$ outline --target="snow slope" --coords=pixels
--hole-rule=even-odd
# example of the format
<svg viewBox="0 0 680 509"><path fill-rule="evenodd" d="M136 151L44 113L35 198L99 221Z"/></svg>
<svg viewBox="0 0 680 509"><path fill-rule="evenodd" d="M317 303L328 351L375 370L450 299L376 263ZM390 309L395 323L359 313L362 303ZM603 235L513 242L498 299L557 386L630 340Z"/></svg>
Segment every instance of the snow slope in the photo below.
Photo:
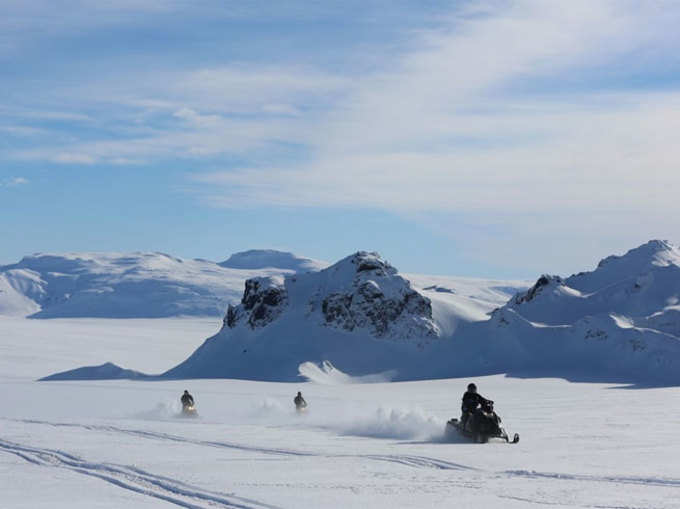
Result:
<svg viewBox="0 0 680 509"><path fill-rule="evenodd" d="M255 276L288 274L297 269L312 270L318 266L318 262L275 251L236 253L232 258L243 261L261 259L267 259L272 262L281 262L286 266L269 265L262 267L255 263L243 263L244 267L230 268L206 260L177 258L163 253L93 253L39 254L25 257L17 264L0 267L0 315L30 316L36 318L80 317L145 318L176 316L222 316L229 303L238 302L242 293L245 280Z"/></svg>
<svg viewBox="0 0 680 509"><path fill-rule="evenodd" d="M576 384L554 379L525 379L496 376L474 378L484 396L492 398L509 432L522 435L519 445L478 444L443 440L444 420L459 413L460 397L469 379L391 383L322 385L309 383L277 383L230 380L33 382L34 376L70 362L87 365L95 355L79 338L100 335L103 339L96 354L134 367L167 365L198 343L210 324L196 319L126 320L76 319L45 321L0 318L0 347L23 353L10 359L0 354L0 382L4 389L0 412L0 506L12 509L60 508L83 509L192 507L197 508L404 508L447 507L504 509L598 507L679 509L680 477L677 468L680 444L676 439L680 408L678 388L630 389L601 384ZM177 419L179 394L186 388L196 397L199 419ZM299 389L311 405L304 416L294 414L292 398ZM121 346L128 332L138 335L134 352ZM664 418L655 420L650 433L650 417L662 413Z"/></svg>
<svg viewBox="0 0 680 509"><path fill-rule="evenodd" d="M5 271L4 273L0 272L0 316L26 316L38 312L40 308L36 301L26 294L30 292L35 288L39 288L39 277L35 272L18 269Z"/></svg>

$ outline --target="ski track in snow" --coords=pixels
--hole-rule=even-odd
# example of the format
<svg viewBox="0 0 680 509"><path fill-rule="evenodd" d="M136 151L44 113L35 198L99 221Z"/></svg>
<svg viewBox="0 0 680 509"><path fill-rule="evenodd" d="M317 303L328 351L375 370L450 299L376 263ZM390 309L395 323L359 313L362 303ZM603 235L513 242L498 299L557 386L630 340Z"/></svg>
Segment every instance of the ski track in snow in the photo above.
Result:
<svg viewBox="0 0 680 509"><path fill-rule="evenodd" d="M204 509L208 507L219 507L235 509L278 509L278 507L242 497L202 489L172 478L154 474L132 466L91 462L60 450L34 447L0 439L0 451L15 455L34 465L49 467L63 468L81 474L101 479L114 485L137 493L159 499L181 507L192 509Z"/></svg>
<svg viewBox="0 0 680 509"><path fill-rule="evenodd" d="M13 421L29 424L46 425L57 427L64 427L85 429L91 431L98 431L127 434L141 438L163 440L211 447L232 449L265 454L303 457L344 458L357 458L378 461L396 463L415 468L428 468L442 470L478 470L472 467L440 459L414 455L391 455L371 454L361 455L339 454L328 454L277 448L268 448L252 446L230 442L207 441L187 438L182 436L144 430L139 430L124 428L108 425L92 425L73 423L60 423L47 421L23 419Z"/></svg>

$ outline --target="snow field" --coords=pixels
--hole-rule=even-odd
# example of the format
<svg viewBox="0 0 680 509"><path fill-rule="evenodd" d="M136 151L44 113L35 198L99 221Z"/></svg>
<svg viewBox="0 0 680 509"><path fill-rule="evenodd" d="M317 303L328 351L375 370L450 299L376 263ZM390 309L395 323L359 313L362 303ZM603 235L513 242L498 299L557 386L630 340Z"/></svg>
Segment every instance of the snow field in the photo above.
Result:
<svg viewBox="0 0 680 509"><path fill-rule="evenodd" d="M167 365L195 347L213 324L195 320L123 320L20 321L0 320L0 349L18 352L12 359L0 355L0 375L4 397L0 412L0 486L3 508L118 507L351 507L579 507L680 508L680 476L677 425L680 420L680 391L676 388L634 389L604 384L576 384L556 379L524 379L495 376L474 378L482 394L493 399L509 433L520 432L521 440L518 445L450 443L443 440L443 422L458 413L460 397L469 379L392 383L323 385L310 383L274 383L231 380L51 382L36 383L33 379L61 368L61 363L87 364L93 354L140 368ZM177 419L179 394L186 388L196 396L200 419ZM295 414L292 399L299 389L310 404L309 413ZM124 337L131 343L126 347L117 340Z"/></svg>

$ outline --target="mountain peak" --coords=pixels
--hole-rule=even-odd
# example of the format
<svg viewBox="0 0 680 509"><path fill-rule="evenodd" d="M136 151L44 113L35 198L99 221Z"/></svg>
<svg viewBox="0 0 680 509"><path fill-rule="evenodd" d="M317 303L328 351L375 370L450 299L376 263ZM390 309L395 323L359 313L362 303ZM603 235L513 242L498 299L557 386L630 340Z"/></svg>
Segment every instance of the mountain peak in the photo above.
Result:
<svg viewBox="0 0 680 509"><path fill-rule="evenodd" d="M654 269L674 265L680 267L680 250L669 242L665 240L650 240L650 241L628 251L622 255L611 255L601 260L594 271L584 272L570 276L566 281L567 285L582 292L592 292L621 280L626 277L633 277L645 274Z"/></svg>
<svg viewBox="0 0 680 509"><path fill-rule="evenodd" d="M665 266L671 263L677 263L680 259L680 253L676 247L666 240L653 239L635 248L631 249L621 256L613 255L607 257L601 260L598 264L598 269L614 261L623 260L629 260L632 262L648 262L658 266Z"/></svg>
<svg viewBox="0 0 680 509"><path fill-rule="evenodd" d="M335 273L344 272L348 272L347 277L364 272L380 276L388 276L397 274L397 270L377 252L362 251L358 251L344 258L332 265L329 270Z"/></svg>
<svg viewBox="0 0 680 509"><path fill-rule="evenodd" d="M232 254L227 260L217 264L226 268L254 270L268 268L273 268L289 270L297 272L302 272L317 271L327 266L325 262L297 256L294 253L269 249L252 249Z"/></svg>

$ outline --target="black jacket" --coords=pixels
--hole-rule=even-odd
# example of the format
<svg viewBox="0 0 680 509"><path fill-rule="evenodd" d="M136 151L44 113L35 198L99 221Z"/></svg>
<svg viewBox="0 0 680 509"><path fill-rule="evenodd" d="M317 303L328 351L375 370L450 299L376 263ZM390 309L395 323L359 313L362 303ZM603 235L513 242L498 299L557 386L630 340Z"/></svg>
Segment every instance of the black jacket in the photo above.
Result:
<svg viewBox="0 0 680 509"><path fill-rule="evenodd" d="M194 405L194 401L193 397L190 394L186 393L182 395L181 400L183 406L192 406Z"/></svg>
<svg viewBox="0 0 680 509"><path fill-rule="evenodd" d="M463 396L462 401L462 412L473 412L481 405L488 400L477 393L470 392L466 392Z"/></svg>
<svg viewBox="0 0 680 509"><path fill-rule="evenodd" d="M308 405L302 396L296 396L294 399L295 406L298 407L305 407Z"/></svg>

